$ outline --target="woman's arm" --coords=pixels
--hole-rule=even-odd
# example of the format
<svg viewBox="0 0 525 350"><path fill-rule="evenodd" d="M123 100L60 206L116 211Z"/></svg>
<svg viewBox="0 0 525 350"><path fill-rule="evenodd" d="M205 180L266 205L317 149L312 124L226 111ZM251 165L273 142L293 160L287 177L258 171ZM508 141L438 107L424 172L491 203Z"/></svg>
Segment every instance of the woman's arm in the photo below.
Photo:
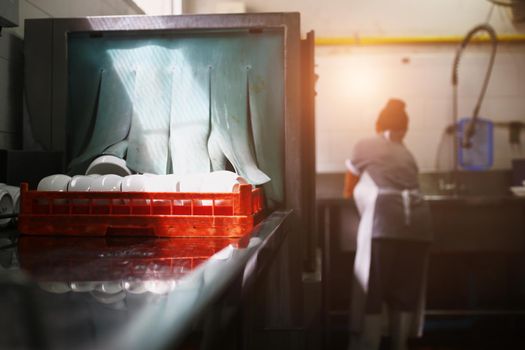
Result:
<svg viewBox="0 0 525 350"><path fill-rule="evenodd" d="M345 175L345 179L343 193L343 197L348 199L352 197L353 191L355 187L359 180L359 177L355 175L351 172L347 171Z"/></svg>

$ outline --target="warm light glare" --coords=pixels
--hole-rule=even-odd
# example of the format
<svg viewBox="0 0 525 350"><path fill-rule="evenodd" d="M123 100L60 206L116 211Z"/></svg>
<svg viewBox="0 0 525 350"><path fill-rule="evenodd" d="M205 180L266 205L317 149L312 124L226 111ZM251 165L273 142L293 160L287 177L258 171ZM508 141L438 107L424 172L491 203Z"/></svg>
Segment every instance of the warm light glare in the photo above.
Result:
<svg viewBox="0 0 525 350"><path fill-rule="evenodd" d="M344 74L346 82L346 95L349 97L370 98L375 96L379 93L381 85L381 76L379 71L373 67L364 63L348 68L348 73Z"/></svg>

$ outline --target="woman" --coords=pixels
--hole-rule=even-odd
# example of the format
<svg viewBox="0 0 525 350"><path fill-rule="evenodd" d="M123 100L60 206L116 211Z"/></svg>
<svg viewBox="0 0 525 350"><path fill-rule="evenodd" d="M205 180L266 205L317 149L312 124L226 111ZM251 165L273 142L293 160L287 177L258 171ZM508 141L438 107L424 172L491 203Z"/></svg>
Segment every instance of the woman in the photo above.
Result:
<svg viewBox="0 0 525 350"><path fill-rule="evenodd" d="M383 325L383 316L388 311L392 349L406 349L408 335L421 335L424 303L426 269L430 243L432 239L430 213L419 191L418 176L418 169L413 156L403 143L408 127L408 118L403 100L391 99L381 112L376 122L377 135L360 141L355 145L351 159L346 161L347 172L345 183L344 196L348 198L353 195L361 217L358 230L356 255L355 259L350 322L352 335L350 349L378 349Z"/></svg>

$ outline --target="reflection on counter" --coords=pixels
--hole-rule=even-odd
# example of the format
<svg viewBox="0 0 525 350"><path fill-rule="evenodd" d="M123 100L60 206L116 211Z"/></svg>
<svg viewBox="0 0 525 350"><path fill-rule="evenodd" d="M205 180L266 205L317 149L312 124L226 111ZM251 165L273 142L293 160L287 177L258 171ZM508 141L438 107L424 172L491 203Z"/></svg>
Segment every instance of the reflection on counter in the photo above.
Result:
<svg viewBox="0 0 525 350"><path fill-rule="evenodd" d="M164 239L120 237L100 238L24 236L19 238L17 244L7 246L0 253L0 306L10 319L0 337L0 348L105 349L160 349L184 346L192 334L196 334L197 342L211 341L230 344L228 339L217 338L222 330L239 326L231 322L248 292L254 289L255 281L261 283L262 272L274 263L288 232L285 223L291 212L274 212L245 237L235 239L224 237L178 238ZM284 282L271 285L283 291L288 280L280 278ZM258 309L266 306L260 304L255 315L265 314ZM277 269L285 275L287 270ZM247 331L239 327L236 332Z"/></svg>
<svg viewBox="0 0 525 350"><path fill-rule="evenodd" d="M59 294L70 292L90 293L93 298L104 304L112 304L123 300L127 294L142 294L148 292L155 294L165 294L173 290L180 279L223 248L228 247L241 248L247 246L247 238L241 239L218 238L212 239L186 238L166 239L120 238L78 238L36 237L26 236L19 239L18 254L21 268L27 271L33 276L42 290L52 293Z"/></svg>
<svg viewBox="0 0 525 350"><path fill-rule="evenodd" d="M123 287L131 287L136 280L176 280L188 273L217 252L230 245L237 248L247 247L248 237L239 239L229 238L181 238L167 239L118 237L112 238L48 237L37 237L25 236L19 239L18 252L21 268L30 272L38 282L47 283L57 281L63 281L71 285L71 291L90 291L83 287L78 290L79 283L84 284L88 281L95 281L92 290L104 289L99 284L105 281L121 281Z"/></svg>
<svg viewBox="0 0 525 350"><path fill-rule="evenodd" d="M172 329L167 336L161 332L149 345L161 347L186 331L192 324L186 321L203 307L202 299L213 294L217 285L216 276L227 276L225 269L233 270L231 266L239 263L239 256L246 255L246 248L262 243L258 237L204 239L194 238L160 239L122 238L40 237L23 236L18 241L18 247L11 259L13 263L3 282L3 307L21 315L13 320L13 330L0 338L0 347L15 347L28 341L36 342L34 348L42 348L44 343L54 349L87 348L111 348L142 349L147 345L136 342L140 334L144 338L144 330L153 333L145 324L160 328L168 321ZM39 339L38 335L44 329L46 333L45 339ZM26 337L19 338L19 331L29 332Z"/></svg>

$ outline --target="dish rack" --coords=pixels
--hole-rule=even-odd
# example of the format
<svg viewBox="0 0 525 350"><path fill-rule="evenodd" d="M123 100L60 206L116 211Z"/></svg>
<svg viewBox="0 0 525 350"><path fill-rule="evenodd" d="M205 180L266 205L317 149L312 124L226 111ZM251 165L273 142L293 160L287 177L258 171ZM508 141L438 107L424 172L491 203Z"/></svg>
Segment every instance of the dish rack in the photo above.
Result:
<svg viewBox="0 0 525 350"><path fill-rule="evenodd" d="M264 216L264 196L261 188L254 188L250 185L239 185L239 192L227 193L150 192L60 192L30 191L26 182L21 187L21 197L18 230L24 234L33 235L120 236L192 237L241 237L250 231Z"/></svg>

